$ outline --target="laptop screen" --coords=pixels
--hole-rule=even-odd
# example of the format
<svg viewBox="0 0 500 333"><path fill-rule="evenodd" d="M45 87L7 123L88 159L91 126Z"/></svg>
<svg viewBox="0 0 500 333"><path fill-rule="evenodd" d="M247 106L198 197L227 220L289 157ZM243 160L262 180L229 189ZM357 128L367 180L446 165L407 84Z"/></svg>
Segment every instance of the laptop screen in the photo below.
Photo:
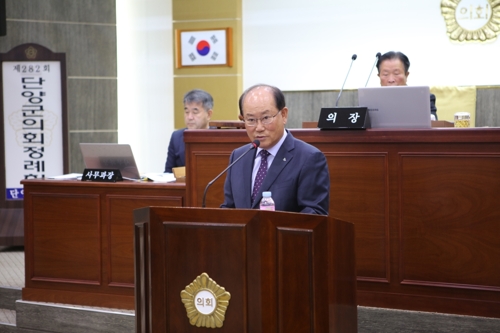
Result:
<svg viewBox="0 0 500 333"><path fill-rule="evenodd" d="M430 97L430 91L428 86L391 86L388 87L358 88L358 94L359 106L364 106L368 108L368 112L372 128L431 128Z"/></svg>
<svg viewBox="0 0 500 333"><path fill-rule="evenodd" d="M129 144L103 143L80 143L80 147L86 168L95 169L119 169L123 178L136 179L140 179L140 175L133 155L132 150Z"/></svg>

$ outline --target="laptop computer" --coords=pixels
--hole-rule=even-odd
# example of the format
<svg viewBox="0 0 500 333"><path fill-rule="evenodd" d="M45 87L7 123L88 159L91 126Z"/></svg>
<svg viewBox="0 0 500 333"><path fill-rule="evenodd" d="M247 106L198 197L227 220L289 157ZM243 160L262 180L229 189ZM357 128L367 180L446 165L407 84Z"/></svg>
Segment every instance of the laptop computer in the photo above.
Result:
<svg viewBox="0 0 500 333"><path fill-rule="evenodd" d="M141 179L133 154L129 144L103 143L80 143L80 147L86 168L93 169L119 169L123 178L126 179Z"/></svg>
<svg viewBox="0 0 500 333"><path fill-rule="evenodd" d="M431 128L430 97L430 91L428 86L392 86L388 87L358 88L358 96L359 106L364 106L368 108L368 112L372 128Z"/></svg>

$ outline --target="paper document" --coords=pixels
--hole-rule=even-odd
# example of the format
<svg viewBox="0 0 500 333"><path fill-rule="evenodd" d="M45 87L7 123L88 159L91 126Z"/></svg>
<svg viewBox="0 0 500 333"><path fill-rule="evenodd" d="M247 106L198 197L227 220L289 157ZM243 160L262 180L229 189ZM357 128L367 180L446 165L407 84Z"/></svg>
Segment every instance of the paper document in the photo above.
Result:
<svg viewBox="0 0 500 333"><path fill-rule="evenodd" d="M82 175L81 173L69 173L71 174L66 174L62 175L54 176L47 177L47 179L65 180L72 180L79 179L83 176Z"/></svg>
<svg viewBox="0 0 500 333"><path fill-rule="evenodd" d="M143 176L155 182L174 182L177 180L176 179L173 173L147 173L143 175Z"/></svg>

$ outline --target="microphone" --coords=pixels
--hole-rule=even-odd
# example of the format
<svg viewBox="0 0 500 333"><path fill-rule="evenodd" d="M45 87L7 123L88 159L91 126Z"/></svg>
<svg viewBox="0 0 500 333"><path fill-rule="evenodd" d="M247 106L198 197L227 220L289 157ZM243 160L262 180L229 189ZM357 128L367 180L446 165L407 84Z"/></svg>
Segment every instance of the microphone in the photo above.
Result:
<svg viewBox="0 0 500 333"><path fill-rule="evenodd" d="M356 61L357 55L355 54L353 54L351 59L352 59L348 72L345 79L338 96L336 102L335 107L337 107L338 103L339 100L341 95L346 81L351 69L352 65L354 61L355 59Z"/></svg>
<svg viewBox="0 0 500 333"><path fill-rule="evenodd" d="M217 176L211 181L208 183L204 191L202 203L202 207L205 208L206 199L206 195L209 187L217 180L229 169L235 164L249 152L254 149L255 149L260 146L260 142L259 140L255 140L251 143L251 147L239 157L234 161L225 169Z"/></svg>
<svg viewBox="0 0 500 333"><path fill-rule="evenodd" d="M381 56L381 54L379 51L376 55L376 59L373 65L367 80L365 86L366 87L368 83L371 76L372 72L378 61L380 56Z"/></svg>

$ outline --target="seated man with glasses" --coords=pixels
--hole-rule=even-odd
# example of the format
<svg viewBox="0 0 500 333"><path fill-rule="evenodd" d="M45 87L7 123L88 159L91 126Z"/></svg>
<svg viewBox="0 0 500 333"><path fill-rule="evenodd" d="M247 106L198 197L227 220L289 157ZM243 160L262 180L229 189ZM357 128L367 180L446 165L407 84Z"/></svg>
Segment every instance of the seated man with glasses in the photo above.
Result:
<svg viewBox="0 0 500 333"><path fill-rule="evenodd" d="M254 154L246 154L241 160L228 170L224 187L225 200L221 208L258 208L264 191L271 191L276 210L294 212L328 215L330 182L328 168L325 156L315 147L293 137L291 133L285 129L288 113L283 93L276 87L261 84L248 88L239 99L240 118L244 120L250 141L259 140L260 144ZM230 164L249 149L248 144L233 151L230 158Z"/></svg>
<svg viewBox="0 0 500 333"><path fill-rule="evenodd" d="M207 92L199 89L195 89L186 93L183 100L184 106L184 116L186 128L180 129L173 132L171 138L168 149L167 158L164 170L165 173L172 173L172 168L185 166L185 154L184 131L187 129L209 129L209 122L213 112L212 110L214 103L212 96Z"/></svg>

